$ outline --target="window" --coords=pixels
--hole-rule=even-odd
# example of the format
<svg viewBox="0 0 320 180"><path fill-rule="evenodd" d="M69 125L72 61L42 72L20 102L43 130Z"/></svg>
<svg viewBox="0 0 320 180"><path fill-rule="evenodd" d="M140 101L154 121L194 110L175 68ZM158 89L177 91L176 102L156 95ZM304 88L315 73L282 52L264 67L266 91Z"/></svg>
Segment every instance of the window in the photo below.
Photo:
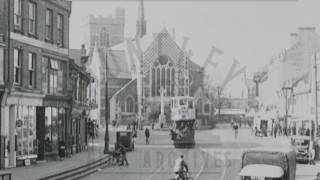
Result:
<svg viewBox="0 0 320 180"><path fill-rule="evenodd" d="M21 82L21 50L17 49L14 49L14 82L18 84Z"/></svg>
<svg viewBox="0 0 320 180"><path fill-rule="evenodd" d="M50 59L49 67L48 72L48 81L49 79L48 87L49 85L48 90L49 94L53 94L62 93L63 87L63 74L62 63L56 60L54 60Z"/></svg>
<svg viewBox="0 0 320 180"><path fill-rule="evenodd" d="M52 40L52 31L53 33L52 27L53 29L52 22L52 17L53 15L52 10L48 9L46 11L46 28L45 26L46 31L45 32L47 41L48 40Z"/></svg>
<svg viewBox="0 0 320 180"><path fill-rule="evenodd" d="M14 28L20 30L21 30L22 26L22 21L21 23L22 19L21 15L22 13L22 4L21 0L14 0Z"/></svg>
<svg viewBox="0 0 320 180"><path fill-rule="evenodd" d="M17 156L21 156L32 155L30 154L36 155L38 152L37 148L36 131L36 111L35 107L31 106L22 106L18 105L20 106L15 106L16 108L16 112L17 116L16 117L16 124L20 125L15 127L17 128L15 129L17 134L16 138L17 150Z"/></svg>
<svg viewBox="0 0 320 180"><path fill-rule="evenodd" d="M202 108L203 104L201 99L200 98L197 102L197 109L198 113L202 113L203 112Z"/></svg>
<svg viewBox="0 0 320 180"><path fill-rule="evenodd" d="M4 48L0 47L0 84L4 83Z"/></svg>
<svg viewBox="0 0 320 180"><path fill-rule="evenodd" d="M29 2L29 33L33 35L37 34L36 33L36 4L32 2Z"/></svg>
<svg viewBox="0 0 320 180"><path fill-rule="evenodd" d="M29 86L34 87L35 87L35 72L36 58L36 54L32 53L29 53L28 56L28 63L29 79Z"/></svg>
<svg viewBox="0 0 320 180"><path fill-rule="evenodd" d="M64 22L63 15L59 14L57 16L57 34L58 32L57 37L57 41L60 46L62 46L64 41L63 38L64 38L63 35L63 26Z"/></svg>
<svg viewBox="0 0 320 180"><path fill-rule="evenodd" d="M130 96L129 96L126 101L126 112L134 112L134 101L132 97Z"/></svg>
<svg viewBox="0 0 320 180"><path fill-rule="evenodd" d="M210 105L209 104L205 104L204 107L204 113L209 113L210 111Z"/></svg>

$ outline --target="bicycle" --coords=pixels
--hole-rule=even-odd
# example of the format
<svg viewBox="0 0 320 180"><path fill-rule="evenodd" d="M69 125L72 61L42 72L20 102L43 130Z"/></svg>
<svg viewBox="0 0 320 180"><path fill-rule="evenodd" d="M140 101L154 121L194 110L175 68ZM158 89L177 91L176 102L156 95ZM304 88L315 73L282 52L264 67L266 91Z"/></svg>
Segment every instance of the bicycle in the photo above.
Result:
<svg viewBox="0 0 320 180"><path fill-rule="evenodd" d="M118 151L115 151L111 152L111 154L110 165L115 166L115 165L119 165L121 153Z"/></svg>
<svg viewBox="0 0 320 180"><path fill-rule="evenodd" d="M194 180L194 179L189 172L183 171L180 176L181 177L176 178L178 179L174 178L169 179L171 180Z"/></svg>

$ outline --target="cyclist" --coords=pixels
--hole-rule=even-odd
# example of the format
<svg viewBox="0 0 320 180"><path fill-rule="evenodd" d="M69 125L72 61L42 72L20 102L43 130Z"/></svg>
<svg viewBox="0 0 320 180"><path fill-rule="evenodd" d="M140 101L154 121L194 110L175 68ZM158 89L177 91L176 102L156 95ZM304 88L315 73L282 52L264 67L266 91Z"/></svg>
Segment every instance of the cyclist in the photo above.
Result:
<svg viewBox="0 0 320 180"><path fill-rule="evenodd" d="M181 179L179 180L183 180L185 179L185 175L184 172L188 173L188 167L186 163L183 158L184 158L184 156L182 153L179 158L175 160L174 173L175 171L176 177L174 177L178 180Z"/></svg>

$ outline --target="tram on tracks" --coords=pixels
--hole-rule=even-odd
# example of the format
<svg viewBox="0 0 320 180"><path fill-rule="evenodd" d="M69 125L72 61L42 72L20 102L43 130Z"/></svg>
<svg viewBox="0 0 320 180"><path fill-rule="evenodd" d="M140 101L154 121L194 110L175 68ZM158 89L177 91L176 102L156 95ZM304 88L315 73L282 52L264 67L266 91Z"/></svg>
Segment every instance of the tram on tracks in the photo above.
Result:
<svg viewBox="0 0 320 180"><path fill-rule="evenodd" d="M171 132L171 138L173 141L175 148L190 148L194 147L195 143L195 109L194 100L192 97L186 96L182 96L178 97L174 97L171 101L171 119L173 123L173 125L170 134Z"/></svg>

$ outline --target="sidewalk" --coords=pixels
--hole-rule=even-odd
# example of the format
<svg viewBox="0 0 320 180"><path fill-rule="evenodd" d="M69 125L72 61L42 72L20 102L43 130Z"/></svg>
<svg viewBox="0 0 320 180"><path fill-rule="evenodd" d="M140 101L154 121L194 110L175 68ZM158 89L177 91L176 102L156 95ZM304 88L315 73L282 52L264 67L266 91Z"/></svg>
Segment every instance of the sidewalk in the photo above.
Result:
<svg viewBox="0 0 320 180"><path fill-rule="evenodd" d="M60 161L50 161L42 163L34 164L30 166L26 166L22 167L7 169L4 171L11 173L12 173L12 179L15 180L35 180L39 178L47 176L78 167L82 165L88 164L88 163L99 159L105 156L107 156L103 154L104 147L102 146L95 146L91 144L91 140L90 139L89 145L87 151L86 151L76 154L69 158L65 158L64 160ZM101 132L99 138L94 140L94 144L103 144L103 136Z"/></svg>

